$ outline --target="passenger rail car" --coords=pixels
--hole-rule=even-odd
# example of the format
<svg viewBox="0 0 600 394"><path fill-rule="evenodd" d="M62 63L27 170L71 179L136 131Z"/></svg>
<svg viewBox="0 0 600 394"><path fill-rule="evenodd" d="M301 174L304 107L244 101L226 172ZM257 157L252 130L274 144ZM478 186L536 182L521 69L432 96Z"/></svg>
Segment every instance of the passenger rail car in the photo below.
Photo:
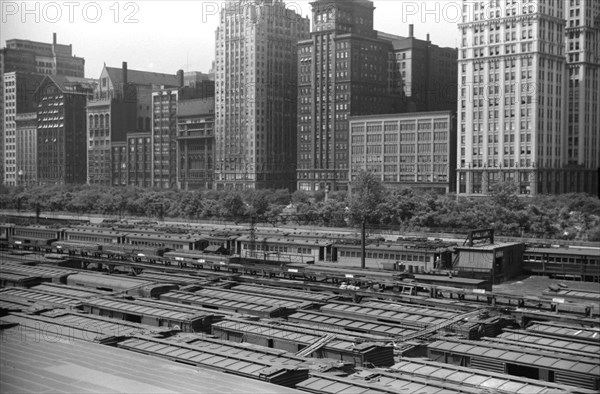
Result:
<svg viewBox="0 0 600 394"><path fill-rule="evenodd" d="M581 280L593 282L600 282L600 248L554 247L545 247L543 248L529 248L525 250L523 258L524 262L523 271L536 275L543 275L558 279L564 279Z"/></svg>

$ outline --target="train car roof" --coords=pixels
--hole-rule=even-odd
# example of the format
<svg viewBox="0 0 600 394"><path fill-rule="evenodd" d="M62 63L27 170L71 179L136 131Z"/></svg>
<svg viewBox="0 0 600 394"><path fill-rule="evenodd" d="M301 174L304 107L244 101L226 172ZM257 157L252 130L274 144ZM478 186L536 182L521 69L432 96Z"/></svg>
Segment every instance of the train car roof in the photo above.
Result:
<svg viewBox="0 0 600 394"><path fill-rule="evenodd" d="M104 228L100 227L96 228L80 228L74 227L76 228L66 228L65 231L68 234L97 234L102 235L121 236L125 235L125 233L108 228Z"/></svg>
<svg viewBox="0 0 600 394"><path fill-rule="evenodd" d="M474 244L473 246L461 245L453 247L457 250L462 250L483 251L492 251L500 249L515 247L522 246L525 244L524 243L514 242L496 242L492 244Z"/></svg>
<svg viewBox="0 0 600 394"><path fill-rule="evenodd" d="M257 234L255 241L257 245L263 243L273 244L277 244L305 246L325 246L332 245L334 242L331 240L320 238L322 239L312 239L290 238L283 236L279 237L265 236ZM243 235L238 238L238 241L250 242L251 235Z"/></svg>
<svg viewBox="0 0 600 394"><path fill-rule="evenodd" d="M524 253L536 253L554 255L563 255L576 257L577 256L586 256L599 258L598 257L600 253L600 248L588 248L566 247L552 247L548 248L527 248Z"/></svg>
<svg viewBox="0 0 600 394"><path fill-rule="evenodd" d="M95 287L110 288L114 289L115 291L132 289L153 284L153 281L143 280L135 278L112 275L95 274L85 273L78 273L71 275L67 278L67 283L75 281L84 283Z"/></svg>
<svg viewBox="0 0 600 394"><path fill-rule="evenodd" d="M127 233L125 234L128 239L141 240L159 240L164 241L166 240L176 242L183 242L187 243L192 242L198 242L206 239L201 236L193 234L174 234L152 233Z"/></svg>

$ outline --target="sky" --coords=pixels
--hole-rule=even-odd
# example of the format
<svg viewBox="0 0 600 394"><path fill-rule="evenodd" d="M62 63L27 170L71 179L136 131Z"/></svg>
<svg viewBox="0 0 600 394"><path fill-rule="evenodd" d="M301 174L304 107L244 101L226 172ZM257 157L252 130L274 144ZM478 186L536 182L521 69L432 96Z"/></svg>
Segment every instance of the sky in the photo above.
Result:
<svg viewBox="0 0 600 394"><path fill-rule="evenodd" d="M130 69L174 74L178 70L208 72L214 59L215 31L219 22L218 12L224 1L202 1L196 0L178 1L156 0L128 1L107 0L89 1L17 1L1 0L0 5L0 46L4 47L6 40L17 38L51 43L52 33L56 31L58 44L72 44L74 55L85 58L85 77L98 78L104 64L118 68L126 60ZM457 20L462 0L375 0L375 29L388 33L407 36L409 23L415 24L415 36L423 40L428 32L434 44L441 46L458 47L458 35ZM286 2L287 8L301 11L303 16L311 16L309 0L291 0Z"/></svg>

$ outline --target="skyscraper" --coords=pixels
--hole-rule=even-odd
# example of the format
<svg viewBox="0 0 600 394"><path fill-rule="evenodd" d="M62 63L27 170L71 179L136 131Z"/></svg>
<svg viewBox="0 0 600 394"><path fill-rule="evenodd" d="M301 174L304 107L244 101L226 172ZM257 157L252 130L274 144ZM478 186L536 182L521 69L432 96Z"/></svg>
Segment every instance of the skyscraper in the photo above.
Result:
<svg viewBox="0 0 600 394"><path fill-rule="evenodd" d="M298 45L299 68L298 89L298 124L297 181L298 189L307 191L322 190L347 190L349 181L349 116L396 113L400 108L400 82L391 80L396 76L391 40L379 38L373 27L374 4L370 0L319 0L312 2L313 26L310 39L301 41Z"/></svg>
<svg viewBox="0 0 600 394"><path fill-rule="evenodd" d="M14 143L15 123L14 114L15 108L7 109L9 120L5 119L5 104L16 98L15 92L23 99L29 96L33 101L33 92L42 78L32 76L36 74L55 75L62 75L74 77L84 77L84 59L72 55L72 45L57 44L57 36L54 32L52 44L18 39L6 40L6 47L0 50L0 98L0 142L0 178L7 184L15 184L16 179L15 164L16 147ZM5 97L3 92L4 86L4 74L19 72L19 77L8 76L7 83L12 84L18 80L18 84L10 87L11 93ZM19 86L31 90L28 92L16 92ZM25 105L22 100L20 105L25 111ZM5 175L5 169L9 169L10 174ZM6 139L5 134L11 134Z"/></svg>
<svg viewBox="0 0 600 394"><path fill-rule="evenodd" d="M565 179L561 176L565 161L567 115L567 69L564 44L565 24L565 1L540 2L530 1L507 1L494 0L485 2L463 1L463 21L459 26L462 41L459 53L458 151L458 194L487 194L494 183L501 181L514 181L518 183L520 195L563 191Z"/></svg>
<svg viewBox="0 0 600 394"><path fill-rule="evenodd" d="M3 97L0 101L2 104L2 120L4 132L1 141L1 145L3 153L3 172L2 170L4 184L10 186L16 186L19 181L19 172L22 168L18 168L17 163L19 160L17 156L17 116L21 114L31 113L36 111L36 105L34 93L43 79L43 75L30 73L18 72L11 72L3 74L2 88Z"/></svg>
<svg viewBox="0 0 600 394"><path fill-rule="evenodd" d="M600 167L600 2L593 0L569 0L566 4L566 52L569 76L568 101L568 124L567 137L565 146L566 152L567 167L564 176L567 193L581 191L598 194L598 181L597 172Z"/></svg>
<svg viewBox="0 0 600 394"><path fill-rule="evenodd" d="M216 33L215 88L215 184L217 189L293 188L295 184L297 89L297 42L308 37L309 21L290 9L280 0L258 1L238 1L225 2L220 15L220 23Z"/></svg>
<svg viewBox="0 0 600 394"><path fill-rule="evenodd" d="M92 95L96 82L95 80L57 75L47 75L41 83L35 94L37 98L37 170L38 182L45 184L70 184L74 183L85 184L87 163L86 148L86 106L88 98Z"/></svg>
<svg viewBox="0 0 600 394"><path fill-rule="evenodd" d="M179 165L177 155L177 119L178 103L183 100L187 100L214 97L214 81L208 80L208 75L196 72L184 73L180 69L178 76L180 84L178 88L161 89L152 93L152 183L155 188L179 188L177 173Z"/></svg>

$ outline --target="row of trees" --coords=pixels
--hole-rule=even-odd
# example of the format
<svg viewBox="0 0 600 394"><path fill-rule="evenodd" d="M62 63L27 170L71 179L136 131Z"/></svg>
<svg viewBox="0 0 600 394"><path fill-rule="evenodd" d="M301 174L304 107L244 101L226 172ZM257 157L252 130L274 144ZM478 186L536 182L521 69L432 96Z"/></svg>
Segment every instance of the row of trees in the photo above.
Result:
<svg viewBox="0 0 600 394"><path fill-rule="evenodd" d="M501 235L560 238L600 241L600 202L597 198L583 194L526 197L518 197L516 185L508 183L497 185L490 198L470 198L421 192L411 189L387 190L371 174L363 173L354 185L354 192L351 196L344 192L331 192L326 198L324 193L289 192L285 190L260 190L241 193L234 191L185 191L140 189L131 187L115 188L88 186L64 186L24 188L3 188L0 193L0 207L7 209L44 212L70 212L78 214L94 213L122 217L142 217L154 219L175 218L190 220L207 220L248 221L252 218L259 222L342 227L359 225L364 218L369 227L390 228L409 231L442 231L464 232L474 228L493 227Z"/></svg>

